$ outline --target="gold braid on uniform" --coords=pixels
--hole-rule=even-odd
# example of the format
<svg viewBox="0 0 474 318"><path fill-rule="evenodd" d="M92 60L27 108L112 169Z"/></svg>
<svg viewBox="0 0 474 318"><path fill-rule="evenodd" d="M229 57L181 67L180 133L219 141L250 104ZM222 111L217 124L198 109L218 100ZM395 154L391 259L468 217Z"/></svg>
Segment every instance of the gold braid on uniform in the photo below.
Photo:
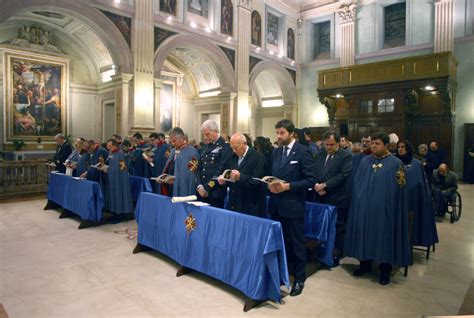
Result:
<svg viewBox="0 0 474 318"><path fill-rule="evenodd" d="M396 174L395 174L397 182L400 186L401 187L405 186L406 182L405 174L404 169L401 165Z"/></svg>
<svg viewBox="0 0 474 318"><path fill-rule="evenodd" d="M127 168L126 164L124 160L120 160L119 164L121 172L122 171L127 170Z"/></svg>

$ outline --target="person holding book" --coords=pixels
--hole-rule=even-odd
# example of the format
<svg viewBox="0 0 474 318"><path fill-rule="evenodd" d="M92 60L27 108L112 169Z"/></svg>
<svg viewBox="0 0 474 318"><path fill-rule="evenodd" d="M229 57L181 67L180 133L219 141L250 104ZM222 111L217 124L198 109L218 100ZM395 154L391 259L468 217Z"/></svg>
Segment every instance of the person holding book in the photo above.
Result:
<svg viewBox="0 0 474 318"><path fill-rule="evenodd" d="M143 139L143 137L141 133L137 132L133 135L133 141L135 146L135 150L132 152L132 156L135 158L134 165L134 175L137 176L141 177L145 177L145 168L146 170L148 164L146 160L143 155L144 151L148 146Z"/></svg>
<svg viewBox="0 0 474 318"><path fill-rule="evenodd" d="M152 160L153 166L148 164L149 174L147 177L157 177L161 175L168 159L170 154L170 146L166 143L165 139L165 135L162 133L153 133L149 135L152 142L153 146L152 150L153 154ZM159 188L158 184L153 184L154 192L159 193Z"/></svg>
<svg viewBox="0 0 474 318"><path fill-rule="evenodd" d="M218 178L218 184L229 186L228 209L255 216L265 217L265 199L262 184L253 178L262 178L264 175L265 157L247 144L247 140L243 134L239 133L235 133L230 139L230 143L233 153L225 166L228 176L223 176Z"/></svg>
<svg viewBox="0 0 474 318"><path fill-rule="evenodd" d="M54 138L58 146L57 147L56 152L53 159L56 166L56 170L60 172L61 173L65 173L66 169L64 163L71 153L72 151L71 147L66 140L65 136L62 134L57 134Z"/></svg>
<svg viewBox="0 0 474 318"><path fill-rule="evenodd" d="M134 210L130 183L128 169L125 163L125 155L120 149L115 139L109 139L107 142L107 148L109 152L109 155L106 162L108 168L105 173L106 177L105 196L105 210L114 213L118 219L122 218L126 218L125 214L133 214Z"/></svg>
<svg viewBox="0 0 474 318"><path fill-rule="evenodd" d="M275 124L276 133L278 138L279 147L274 150L272 156L272 172L274 176L287 182L272 182L268 185L271 195L269 210L273 218L281 223L283 231L289 272L295 277L290 296L296 296L302 293L306 276L305 272L306 262L306 252L304 236L304 219L306 202L305 198L306 190L312 187L316 182L313 159L311 152L308 147L296 142L294 135L295 127L292 121L284 119Z"/></svg>
<svg viewBox="0 0 474 318"><path fill-rule="evenodd" d="M204 139L209 141L203 148L199 162L198 170L196 171L197 183L198 184L196 189L201 200L210 204L215 207L223 208L226 195L226 189L224 186L220 186L214 178L220 175L224 170L224 166L229 159L232 153L230 146L223 139L220 135L217 123L213 120L209 119L202 124L201 129Z"/></svg>
<svg viewBox="0 0 474 318"><path fill-rule="evenodd" d="M71 177L72 176L77 177L77 165L81 156L83 143L85 140L82 138L77 138L74 142L74 149L70 155L69 155L64 164L66 167L66 173L69 169Z"/></svg>
<svg viewBox="0 0 474 318"><path fill-rule="evenodd" d="M89 140L88 142L91 146L89 148L89 154L84 154L84 156L89 155L89 163L88 167L86 171L79 176L82 178L86 178L91 181L95 181L103 185L103 181L101 177L103 173L95 167L100 163L105 163L108 156L108 152L106 150L93 140Z"/></svg>
<svg viewBox="0 0 474 318"><path fill-rule="evenodd" d="M157 181L163 183L163 185L167 187L167 191L175 197L180 196L178 197L193 195L196 193L196 173L198 169L199 159L199 152L193 147L189 145L182 129L178 127L174 127L169 131L169 136L173 149L170 154L163 170L164 174ZM170 174L174 176L174 178L170 178ZM173 168L169 169L171 165Z"/></svg>

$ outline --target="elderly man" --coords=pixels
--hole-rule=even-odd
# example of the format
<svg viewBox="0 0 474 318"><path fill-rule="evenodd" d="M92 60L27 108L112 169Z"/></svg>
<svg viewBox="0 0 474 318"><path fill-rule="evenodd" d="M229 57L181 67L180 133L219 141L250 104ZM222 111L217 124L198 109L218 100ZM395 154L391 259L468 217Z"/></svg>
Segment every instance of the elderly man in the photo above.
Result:
<svg viewBox="0 0 474 318"><path fill-rule="evenodd" d="M65 162L66 168L67 166L66 174L76 177L77 176L77 165L80 159L83 152L82 147L83 149L83 142L86 141L82 138L77 138L74 142L74 150L68 157Z"/></svg>
<svg viewBox="0 0 474 318"><path fill-rule="evenodd" d="M372 261L379 262L380 273L379 284L384 285L390 284L390 275L393 265L402 267L411 264L411 249L409 240L407 195L405 186L406 182L403 163L388 151L389 137L383 133L373 134L371 141L372 155L364 157L361 161L354 175L354 185L352 189L351 203L349 212L344 245L344 255L360 260L360 267L352 273L357 277L362 276L372 271Z"/></svg>
<svg viewBox="0 0 474 318"><path fill-rule="evenodd" d="M426 163L425 170L429 179L427 179L431 182L433 181L432 179L433 171L438 168L440 164L445 163L445 154L443 150L439 148L438 143L434 141L430 143L428 152L426 158Z"/></svg>
<svg viewBox="0 0 474 318"><path fill-rule="evenodd" d="M218 126L216 122L210 119L202 124L201 129L204 139L209 141L202 150L197 173L197 191L201 200L210 204L215 207L223 208L226 194L226 188L220 185L213 179L221 174L224 170L224 166L229 159L232 153L232 151L228 143L226 143L220 135Z"/></svg>
<svg viewBox="0 0 474 318"><path fill-rule="evenodd" d="M166 190L160 192L163 194L168 194L174 196L185 196L194 195L196 192L196 173L198 169L199 158L199 152L193 147L188 144L185 134L182 129L178 127L173 127L169 133L169 139L173 147L162 172L175 176L175 179L171 180L166 184L162 184L162 189L166 187ZM161 183L158 179L157 183Z"/></svg>
<svg viewBox="0 0 474 318"><path fill-rule="evenodd" d="M252 178L260 178L264 177L265 157L253 148L248 146L247 141L244 135L240 133L235 133L230 140L230 145L233 151L231 158L225 165L225 169L231 169L229 179L234 182L227 182L221 178L217 179L220 185L228 184L230 190L228 208L232 210L255 216L265 217L265 201L262 184Z"/></svg>
<svg viewBox="0 0 474 318"><path fill-rule="evenodd" d="M325 148L319 151L314 158L316 175L316 183L314 186L315 194L314 194L316 202L333 205L338 208L336 228L336 240L335 249L333 252L335 264L337 266L342 255L345 229L345 225L347 221L347 212L349 205L350 196L348 192L347 182L351 173L352 167L352 154L339 146L342 138L337 131L329 131L325 132L323 139L325 144Z"/></svg>
<svg viewBox="0 0 474 318"><path fill-rule="evenodd" d="M57 134L54 138L58 146L57 147L56 152L53 159L56 166L56 170L62 173L65 173L66 169L66 168L64 164L67 159L72 152L71 146L67 143L64 135L62 134Z"/></svg>
<svg viewBox="0 0 474 318"><path fill-rule="evenodd" d="M444 217L447 210L447 201L451 199L457 190L458 189L457 178L456 174L450 171L448 165L443 163L438 168L433 171L432 176L432 181L431 186L433 198L435 202L436 214L438 216Z"/></svg>
<svg viewBox="0 0 474 318"><path fill-rule="evenodd" d="M389 151L393 154L397 154L397 149L398 151L397 145L399 141L399 138L397 134L393 133L389 134Z"/></svg>

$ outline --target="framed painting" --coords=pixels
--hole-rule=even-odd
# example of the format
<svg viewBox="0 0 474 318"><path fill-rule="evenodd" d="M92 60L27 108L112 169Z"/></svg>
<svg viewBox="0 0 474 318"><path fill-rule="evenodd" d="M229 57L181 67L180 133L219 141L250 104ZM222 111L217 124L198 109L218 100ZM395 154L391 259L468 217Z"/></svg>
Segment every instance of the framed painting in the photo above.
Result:
<svg viewBox="0 0 474 318"><path fill-rule="evenodd" d="M167 134L170 129L174 126L176 114L175 109L176 100L175 95L176 97L176 91L175 87L176 83L172 81L164 81L163 85L160 92L160 131Z"/></svg>
<svg viewBox="0 0 474 318"><path fill-rule="evenodd" d="M40 138L46 142L53 142L56 134L60 133L67 134L66 120L69 70L69 60L61 57L14 50L4 50L5 70L5 92L4 96L6 124L6 142L11 142L15 140L36 141Z"/></svg>

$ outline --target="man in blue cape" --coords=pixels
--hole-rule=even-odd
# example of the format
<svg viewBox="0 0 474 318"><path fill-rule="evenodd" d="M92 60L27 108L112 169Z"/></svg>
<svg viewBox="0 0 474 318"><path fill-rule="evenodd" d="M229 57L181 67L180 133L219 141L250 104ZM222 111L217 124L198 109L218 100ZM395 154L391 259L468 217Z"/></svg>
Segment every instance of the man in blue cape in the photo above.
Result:
<svg viewBox="0 0 474 318"><path fill-rule="evenodd" d="M106 210L115 214L132 214L134 211L128 169L125 163L125 156L122 151L118 147L117 142L113 139L107 140L107 148L109 151L109 155L107 160L108 170L106 174L107 178L105 194L105 210Z"/></svg>
<svg viewBox="0 0 474 318"><path fill-rule="evenodd" d="M150 133L150 139L153 145L152 151L154 155L151 159L154 166L148 165L147 167L148 169L145 176L147 178L160 176L163 172L165 165L170 154L170 147L165 141L165 135L162 133ZM156 182L153 186L155 193L160 193L159 189L161 188Z"/></svg>
<svg viewBox="0 0 474 318"><path fill-rule="evenodd" d="M108 152L106 150L93 140L89 140L90 147L89 148L89 153L82 154L85 156L89 156L89 165L86 171L79 176L85 178L89 180L99 182L103 187L103 179L101 171L93 167L99 163L105 163L108 156Z"/></svg>
<svg viewBox="0 0 474 318"><path fill-rule="evenodd" d="M344 246L344 255L360 260L360 267L354 271L353 276L361 276L372 271L372 261L378 262L381 273L379 281L382 285L390 284L390 273L393 265L398 266L406 266L411 264L411 255L408 228L408 208L406 196L406 180L402 162L388 151L389 137L384 133L379 133L372 136L371 143L372 155L364 157L361 161L354 175L351 202Z"/></svg>
<svg viewBox="0 0 474 318"><path fill-rule="evenodd" d="M148 146L143 139L142 134L137 132L133 136L133 140L135 144L135 149L131 154L134 158L134 175L137 176L141 177L145 177L145 170L146 170L148 165L149 165L143 157L144 149L148 147Z"/></svg>
<svg viewBox="0 0 474 318"><path fill-rule="evenodd" d="M164 173L175 175L175 179L168 184L169 195L176 196L187 196L196 194L196 184L197 186L196 171L198 170L199 158L199 154L198 150L188 144L186 137L182 129L176 126L175 128L171 129L169 133L170 141L174 149L171 152L168 159Z"/></svg>
<svg viewBox="0 0 474 318"><path fill-rule="evenodd" d="M406 179L406 185L408 197L408 203L409 211L413 212L412 229L411 238L412 236L412 245L417 246L431 247L433 244L438 243L438 239L435 216L433 209L431 191L429 187L422 163L413 157L414 153L414 149L412 145L408 140L403 141L399 141L397 146L398 150L397 156L404 164Z"/></svg>

